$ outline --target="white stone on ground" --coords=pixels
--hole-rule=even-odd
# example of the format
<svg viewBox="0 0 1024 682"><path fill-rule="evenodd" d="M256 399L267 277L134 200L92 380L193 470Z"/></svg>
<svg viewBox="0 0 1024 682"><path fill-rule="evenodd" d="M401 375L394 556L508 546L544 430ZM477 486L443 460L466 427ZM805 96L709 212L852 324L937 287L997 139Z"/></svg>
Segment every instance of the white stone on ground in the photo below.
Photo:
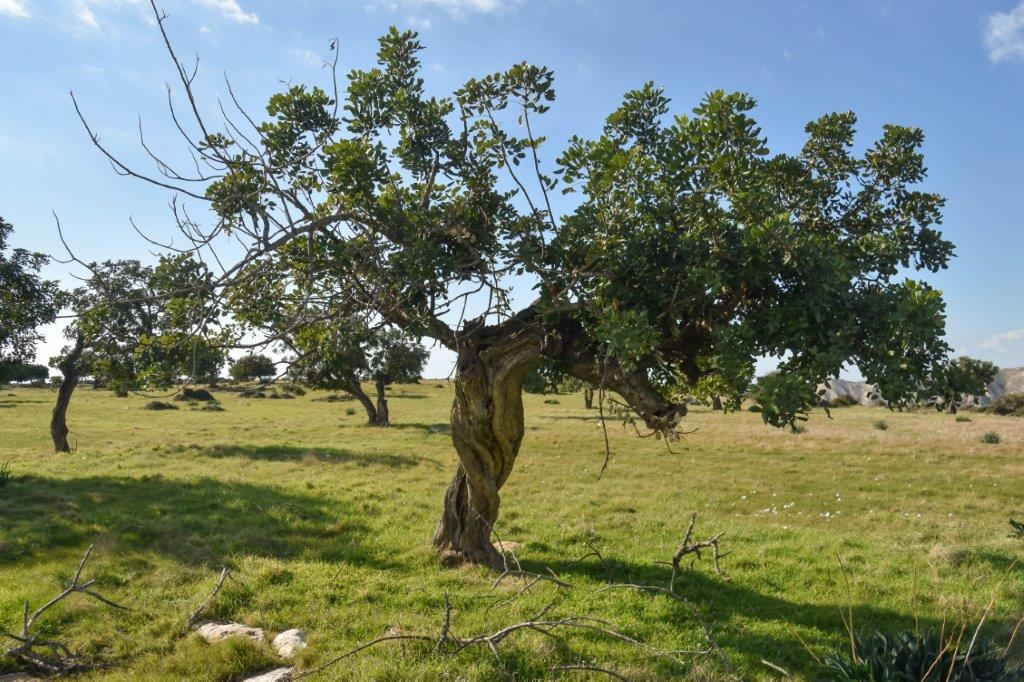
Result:
<svg viewBox="0 0 1024 682"><path fill-rule="evenodd" d="M286 658L291 658L300 650L307 647L305 632L300 629L292 629L281 632L272 641L272 646L279 656Z"/></svg>
<svg viewBox="0 0 1024 682"><path fill-rule="evenodd" d="M248 678L242 682L289 682L291 679L293 668L287 667L282 667L260 674L260 675Z"/></svg>
<svg viewBox="0 0 1024 682"><path fill-rule="evenodd" d="M249 627L238 623L223 623L207 622L200 625L196 628L196 632L202 637L209 642L218 642L231 637L245 637L257 643L263 643L266 638L262 629Z"/></svg>

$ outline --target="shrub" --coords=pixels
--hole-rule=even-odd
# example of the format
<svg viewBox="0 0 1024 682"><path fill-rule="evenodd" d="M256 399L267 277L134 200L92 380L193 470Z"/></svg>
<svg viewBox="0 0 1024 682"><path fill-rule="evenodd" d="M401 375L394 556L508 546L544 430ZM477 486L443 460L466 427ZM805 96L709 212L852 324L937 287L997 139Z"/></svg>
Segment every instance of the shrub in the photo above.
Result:
<svg viewBox="0 0 1024 682"><path fill-rule="evenodd" d="M256 354L242 357L235 361L229 369L229 374L234 380L239 381L265 380L275 376L277 372L275 361L264 355Z"/></svg>
<svg viewBox="0 0 1024 682"><path fill-rule="evenodd" d="M214 412L221 412L225 409L217 402L210 402L197 409L199 411Z"/></svg>
<svg viewBox="0 0 1024 682"><path fill-rule="evenodd" d="M261 390L243 390L239 395L240 398L247 399L262 399L267 397L266 393Z"/></svg>
<svg viewBox="0 0 1024 682"><path fill-rule="evenodd" d="M215 401L215 397L207 390L202 388L196 389L185 387L181 391L175 398L175 400L184 401L207 402Z"/></svg>
<svg viewBox="0 0 1024 682"><path fill-rule="evenodd" d="M806 432L806 427L800 424L794 424L791 428L792 433L797 434L802 434Z"/></svg>
<svg viewBox="0 0 1024 682"><path fill-rule="evenodd" d="M12 475L11 471L10 462L6 462L2 465L0 465L0 488L5 487L12 479Z"/></svg>
<svg viewBox="0 0 1024 682"><path fill-rule="evenodd" d="M302 396L306 395L306 390L300 385L293 383L286 383L281 385L281 391L292 396Z"/></svg>
<svg viewBox="0 0 1024 682"><path fill-rule="evenodd" d="M838 395L827 403L829 408L838 408L856 406L860 404L857 399L850 395Z"/></svg>
<svg viewBox="0 0 1024 682"><path fill-rule="evenodd" d="M548 404L555 405L560 404L560 401L556 399L547 399L543 401L545 402L543 403Z"/></svg>
<svg viewBox="0 0 1024 682"><path fill-rule="evenodd" d="M953 681L976 682L1019 679L995 643L980 635L970 651L964 646L957 647L933 631L926 631L921 633L905 632L883 634L879 632L856 636L854 645L857 655L852 659L848 651L826 655L822 661L829 672L828 679L845 681L920 680L927 682Z"/></svg>
<svg viewBox="0 0 1024 682"><path fill-rule="evenodd" d="M149 410L159 411L164 410L178 410L177 406L168 402L153 400L146 404L142 409Z"/></svg>
<svg viewBox="0 0 1024 682"><path fill-rule="evenodd" d="M349 416L352 416L356 414L357 410L353 407L350 407L345 410L345 414Z"/></svg>
<svg viewBox="0 0 1024 682"><path fill-rule="evenodd" d="M993 431L989 431L984 434L981 439L981 443L992 444L997 444L1001 442L1001 439L998 433Z"/></svg>
<svg viewBox="0 0 1024 682"><path fill-rule="evenodd" d="M971 422L972 420L971 418L965 415L958 415L955 420L957 422Z"/></svg>
<svg viewBox="0 0 1024 682"><path fill-rule="evenodd" d="M330 394L320 398L314 398L313 402L326 402L330 403L341 402L347 402L355 400L355 398L349 395L343 394Z"/></svg>
<svg viewBox="0 0 1024 682"><path fill-rule="evenodd" d="M1005 416L1024 416L1024 393L1013 393L1005 395L982 408L980 411Z"/></svg>
<svg viewBox="0 0 1024 682"><path fill-rule="evenodd" d="M879 419L872 422L875 429L884 431L888 429L889 425L887 421L883 419Z"/></svg>

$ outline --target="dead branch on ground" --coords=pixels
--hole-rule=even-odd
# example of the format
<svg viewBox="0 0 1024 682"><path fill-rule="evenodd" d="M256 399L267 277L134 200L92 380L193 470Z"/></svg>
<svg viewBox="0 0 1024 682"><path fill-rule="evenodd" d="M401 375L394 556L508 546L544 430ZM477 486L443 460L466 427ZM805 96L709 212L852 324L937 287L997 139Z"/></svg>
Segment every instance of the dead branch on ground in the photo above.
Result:
<svg viewBox="0 0 1024 682"><path fill-rule="evenodd" d="M62 675L85 670L94 666L77 652L73 652L67 644L58 640L41 638L39 633L32 630L43 614L71 595L77 593L85 594L115 609L128 611L129 609L112 601L91 589L97 579L80 582L81 575L94 546L90 545L78 565L70 581L62 591L30 614L29 601L24 601L22 617L22 628L20 634L5 632L0 633L17 643L4 651L6 655L25 664L31 669L53 675Z"/></svg>

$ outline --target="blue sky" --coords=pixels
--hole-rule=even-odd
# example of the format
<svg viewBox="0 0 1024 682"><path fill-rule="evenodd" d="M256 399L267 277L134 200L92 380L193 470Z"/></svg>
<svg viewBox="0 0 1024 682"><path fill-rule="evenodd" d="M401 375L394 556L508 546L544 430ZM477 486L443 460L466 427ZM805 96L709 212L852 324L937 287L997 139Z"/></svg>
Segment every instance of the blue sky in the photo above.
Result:
<svg viewBox="0 0 1024 682"><path fill-rule="evenodd" d="M689 111L706 91L718 88L750 92L759 102L757 116L773 150L794 151L802 144L804 123L826 112L851 109L859 114L860 144L868 145L886 122L917 125L926 131L927 189L946 195L945 234L956 243L958 256L949 270L930 279L944 291L949 309L948 339L959 352L990 359L1002 366L1024 366L1024 229L1024 3L1018 0L790 1L453 0L164 0L168 26L180 55L201 55L199 89L212 116L217 96L226 97L225 70L247 106L257 110L283 82L326 83L321 64L331 38L341 39L341 71L372 64L377 37L392 24L420 31L429 88L443 95L468 79L526 59L555 69L558 100L543 125L553 154L570 134L593 135L626 90L651 79L665 87L677 112ZM165 82L174 77L144 0L0 0L0 214L15 225L15 244L56 254L61 252L50 211L57 211L79 256L90 259L146 257L148 246L130 229L129 216L154 235L171 235L168 194L116 175L89 142L75 117L67 91L73 89L103 141L130 159L140 159L138 120L140 116L148 143L171 156L181 145L167 118ZM39 356L47 358L60 345L59 332L51 328ZM427 375L447 375L449 356L436 354ZM54 265L50 274L66 278L66 267Z"/></svg>

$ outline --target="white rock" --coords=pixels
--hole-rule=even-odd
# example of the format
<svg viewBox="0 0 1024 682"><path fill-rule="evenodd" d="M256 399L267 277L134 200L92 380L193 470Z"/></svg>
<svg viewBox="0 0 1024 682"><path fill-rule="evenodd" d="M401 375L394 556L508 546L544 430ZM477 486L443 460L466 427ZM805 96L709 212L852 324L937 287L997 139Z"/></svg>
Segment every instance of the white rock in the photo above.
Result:
<svg viewBox="0 0 1024 682"><path fill-rule="evenodd" d="M522 547L522 543L513 541L499 541L494 543L495 549L502 553L515 553Z"/></svg>
<svg viewBox="0 0 1024 682"><path fill-rule="evenodd" d="M292 658L298 651L307 647L305 632L300 629L291 629L280 633L272 641L272 645L278 655L284 658Z"/></svg>
<svg viewBox="0 0 1024 682"><path fill-rule="evenodd" d="M289 682L294 668L286 667L276 669L272 670L253 677L248 678L242 682Z"/></svg>
<svg viewBox="0 0 1024 682"><path fill-rule="evenodd" d="M209 642L213 643L232 637L243 637L248 638L257 643L262 643L266 639L262 629L249 627L238 623L221 623L207 622L200 625L195 629L197 633Z"/></svg>

